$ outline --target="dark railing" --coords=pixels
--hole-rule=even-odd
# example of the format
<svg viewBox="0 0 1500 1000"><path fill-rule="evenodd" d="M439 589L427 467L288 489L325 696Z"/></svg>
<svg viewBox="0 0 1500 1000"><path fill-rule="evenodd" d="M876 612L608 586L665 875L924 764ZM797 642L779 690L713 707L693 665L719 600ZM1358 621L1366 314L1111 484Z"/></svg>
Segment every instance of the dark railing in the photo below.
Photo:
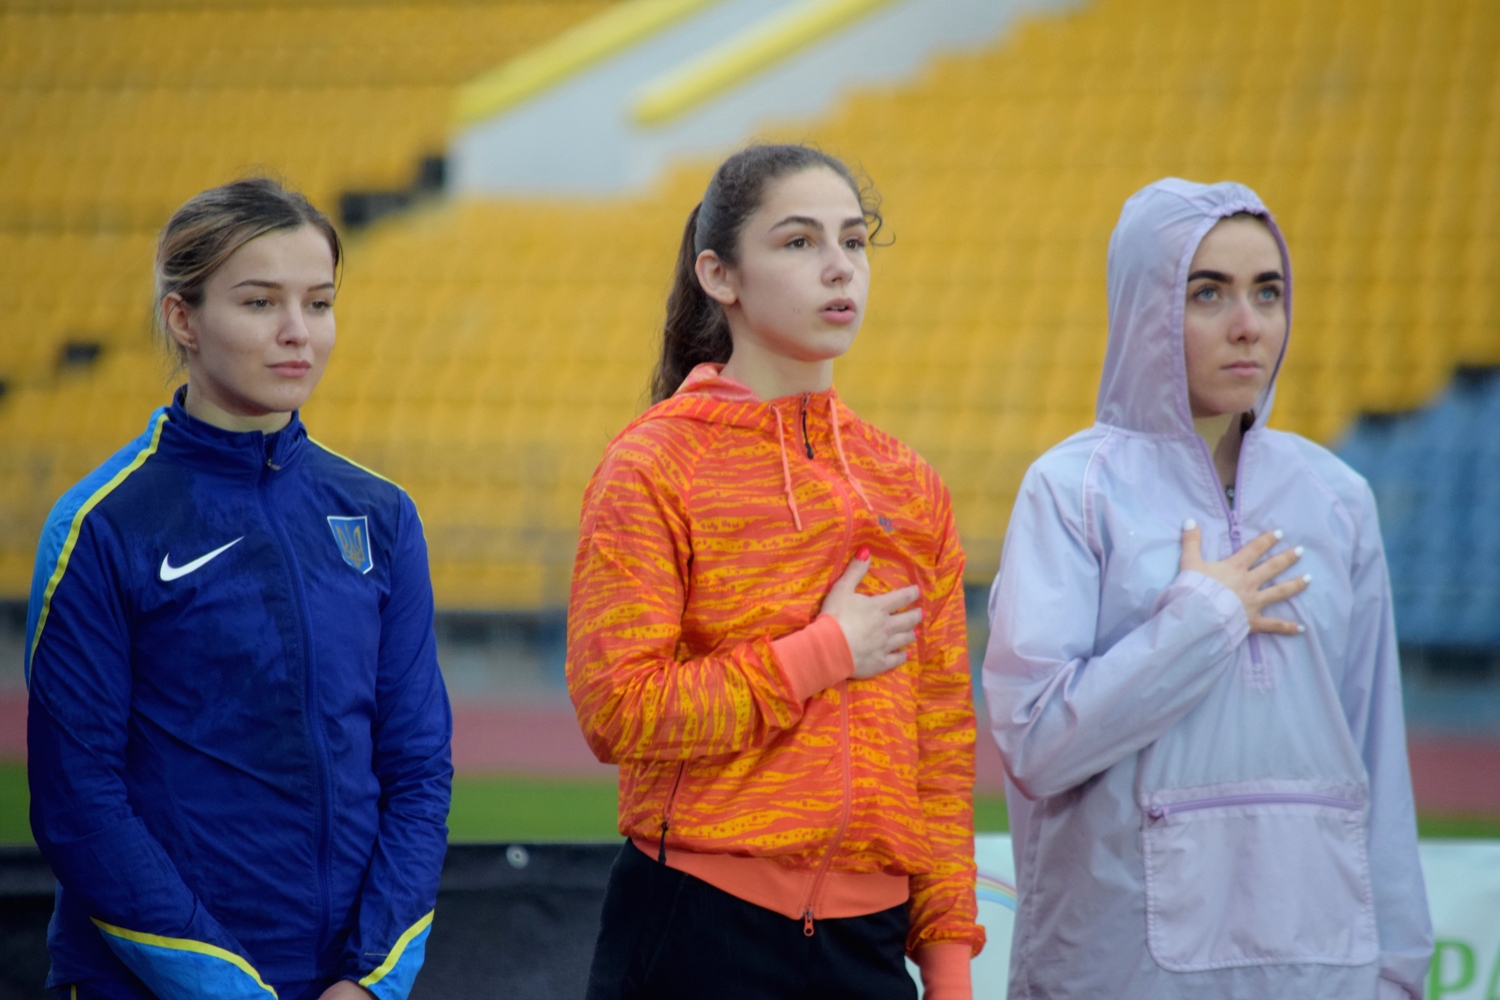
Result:
<svg viewBox="0 0 1500 1000"><path fill-rule="evenodd" d="M621 846L617 843L597 844L454 844L448 850L425 964L411 996L413 1000L464 997L474 1000L578 1000L582 998L609 869ZM54 879L45 861L34 847L0 847L0 998L51 1000L43 986L47 972L46 927L53 908Z"/></svg>

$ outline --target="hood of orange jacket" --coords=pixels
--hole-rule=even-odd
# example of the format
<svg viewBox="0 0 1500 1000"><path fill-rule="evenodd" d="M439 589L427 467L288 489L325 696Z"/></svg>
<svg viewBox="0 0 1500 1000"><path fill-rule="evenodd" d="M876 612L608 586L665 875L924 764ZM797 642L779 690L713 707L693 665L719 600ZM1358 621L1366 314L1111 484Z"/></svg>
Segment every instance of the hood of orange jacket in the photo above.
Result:
<svg viewBox="0 0 1500 1000"><path fill-rule="evenodd" d="M585 494L569 614L568 683L585 734L599 760L620 764L620 831L640 843L693 854L766 859L800 879L808 919L839 914L832 884L861 875L904 879L912 922L908 948L947 942L984 943L975 915L972 808L974 722L962 591L963 558L946 489L931 468L907 447L853 415L832 390L764 401L711 365L700 365L674 396L650 408L611 443ZM860 592L877 593L918 584L923 621L906 665L867 680L852 679L852 658L837 622L818 613L823 598L857 552L868 545L873 561Z"/></svg>

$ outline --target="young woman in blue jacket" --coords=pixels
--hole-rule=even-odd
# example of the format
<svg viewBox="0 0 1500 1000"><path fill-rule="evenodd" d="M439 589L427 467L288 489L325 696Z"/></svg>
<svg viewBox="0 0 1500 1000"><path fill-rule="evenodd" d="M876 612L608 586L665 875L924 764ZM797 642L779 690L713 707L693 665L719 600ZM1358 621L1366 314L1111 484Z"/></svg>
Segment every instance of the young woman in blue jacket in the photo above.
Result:
<svg viewBox="0 0 1500 1000"><path fill-rule="evenodd" d="M156 261L157 313L168 346L188 376L169 406L152 413L144 432L64 495L44 525L26 624L32 829L58 880L48 986L67 998L404 1000L423 959L445 849L451 773L449 705L435 655L432 596L425 543L415 507L404 490L311 440L297 414L322 376L335 340L333 306L341 248L332 224L301 196L260 178L205 191L181 207L162 232Z"/></svg>

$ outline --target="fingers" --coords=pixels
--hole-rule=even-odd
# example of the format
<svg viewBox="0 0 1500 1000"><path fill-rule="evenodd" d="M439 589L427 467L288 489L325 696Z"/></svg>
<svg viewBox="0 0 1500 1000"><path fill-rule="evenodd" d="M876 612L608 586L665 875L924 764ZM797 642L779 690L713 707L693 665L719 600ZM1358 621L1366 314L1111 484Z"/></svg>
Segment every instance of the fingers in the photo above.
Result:
<svg viewBox="0 0 1500 1000"><path fill-rule="evenodd" d="M855 677L861 679L869 679L901 666L908 661L908 655L902 650L891 650L881 654L872 661L867 661L862 665L856 664Z"/></svg>
<svg viewBox="0 0 1500 1000"><path fill-rule="evenodd" d="M1283 552L1273 556L1251 569L1248 575L1250 581L1254 586L1258 587L1284 572L1300 559L1305 550L1301 545L1293 549Z"/></svg>
<svg viewBox="0 0 1500 1000"><path fill-rule="evenodd" d="M888 632L905 632L914 630L922 619L922 611L917 608L908 611L891 614L886 621L885 626Z"/></svg>
<svg viewBox="0 0 1500 1000"><path fill-rule="evenodd" d="M1258 615L1250 621L1250 632L1255 633L1264 633L1294 636L1305 633L1306 629L1303 625L1286 620L1269 618Z"/></svg>
<svg viewBox="0 0 1500 1000"><path fill-rule="evenodd" d="M1259 609L1290 598L1307 589L1312 579L1310 575L1305 575L1292 580L1257 591L1253 600L1254 610L1250 617L1250 631L1254 632L1292 636L1305 633L1306 626L1286 620L1264 617L1259 613Z"/></svg>
<svg viewBox="0 0 1500 1000"><path fill-rule="evenodd" d="M1180 564L1180 571L1196 570L1203 562L1201 555L1201 530L1193 519L1189 519L1183 524L1182 543L1182 553Z"/></svg>
<svg viewBox="0 0 1500 1000"><path fill-rule="evenodd" d="M1258 590L1250 602L1257 612L1262 609L1278 602L1290 599L1305 590L1310 584L1312 579L1309 573L1288 581Z"/></svg>
<svg viewBox="0 0 1500 1000"><path fill-rule="evenodd" d="M1283 536L1283 531L1279 530L1264 533L1245 545L1232 555L1228 561L1242 569L1248 569L1260 561Z"/></svg>
<svg viewBox="0 0 1500 1000"><path fill-rule="evenodd" d="M845 571L830 589L830 592L846 592L852 594L868 572L871 566L870 551L867 546L861 548L847 566Z"/></svg>
<svg viewBox="0 0 1500 1000"><path fill-rule="evenodd" d="M917 638L915 631L911 630L904 630L900 632L888 635L886 641L886 652L892 652L903 649L915 643Z"/></svg>
<svg viewBox="0 0 1500 1000"><path fill-rule="evenodd" d="M894 613L916 601L920 595L920 590L918 586L912 585L880 595L876 595L872 598L880 609L889 613Z"/></svg>

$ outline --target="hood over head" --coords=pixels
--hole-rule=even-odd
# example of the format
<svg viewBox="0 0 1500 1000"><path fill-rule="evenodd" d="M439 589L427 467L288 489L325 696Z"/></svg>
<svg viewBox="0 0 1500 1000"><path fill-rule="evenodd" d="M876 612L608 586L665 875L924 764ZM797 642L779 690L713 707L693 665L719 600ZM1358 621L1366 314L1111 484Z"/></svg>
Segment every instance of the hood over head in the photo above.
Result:
<svg viewBox="0 0 1500 1000"><path fill-rule="evenodd" d="M1185 294L1190 264L1203 237L1222 219L1244 211L1261 217L1267 223L1282 253L1289 344L1292 297L1292 277L1287 246L1278 225L1254 191L1232 181L1206 185L1170 177L1147 186L1126 200L1109 244L1107 270L1109 337L1096 405L1098 422L1143 433L1178 435L1194 434L1187 384L1184 349ZM1271 408L1275 385L1286 351L1285 343L1271 378L1255 405L1255 427L1264 427Z"/></svg>

